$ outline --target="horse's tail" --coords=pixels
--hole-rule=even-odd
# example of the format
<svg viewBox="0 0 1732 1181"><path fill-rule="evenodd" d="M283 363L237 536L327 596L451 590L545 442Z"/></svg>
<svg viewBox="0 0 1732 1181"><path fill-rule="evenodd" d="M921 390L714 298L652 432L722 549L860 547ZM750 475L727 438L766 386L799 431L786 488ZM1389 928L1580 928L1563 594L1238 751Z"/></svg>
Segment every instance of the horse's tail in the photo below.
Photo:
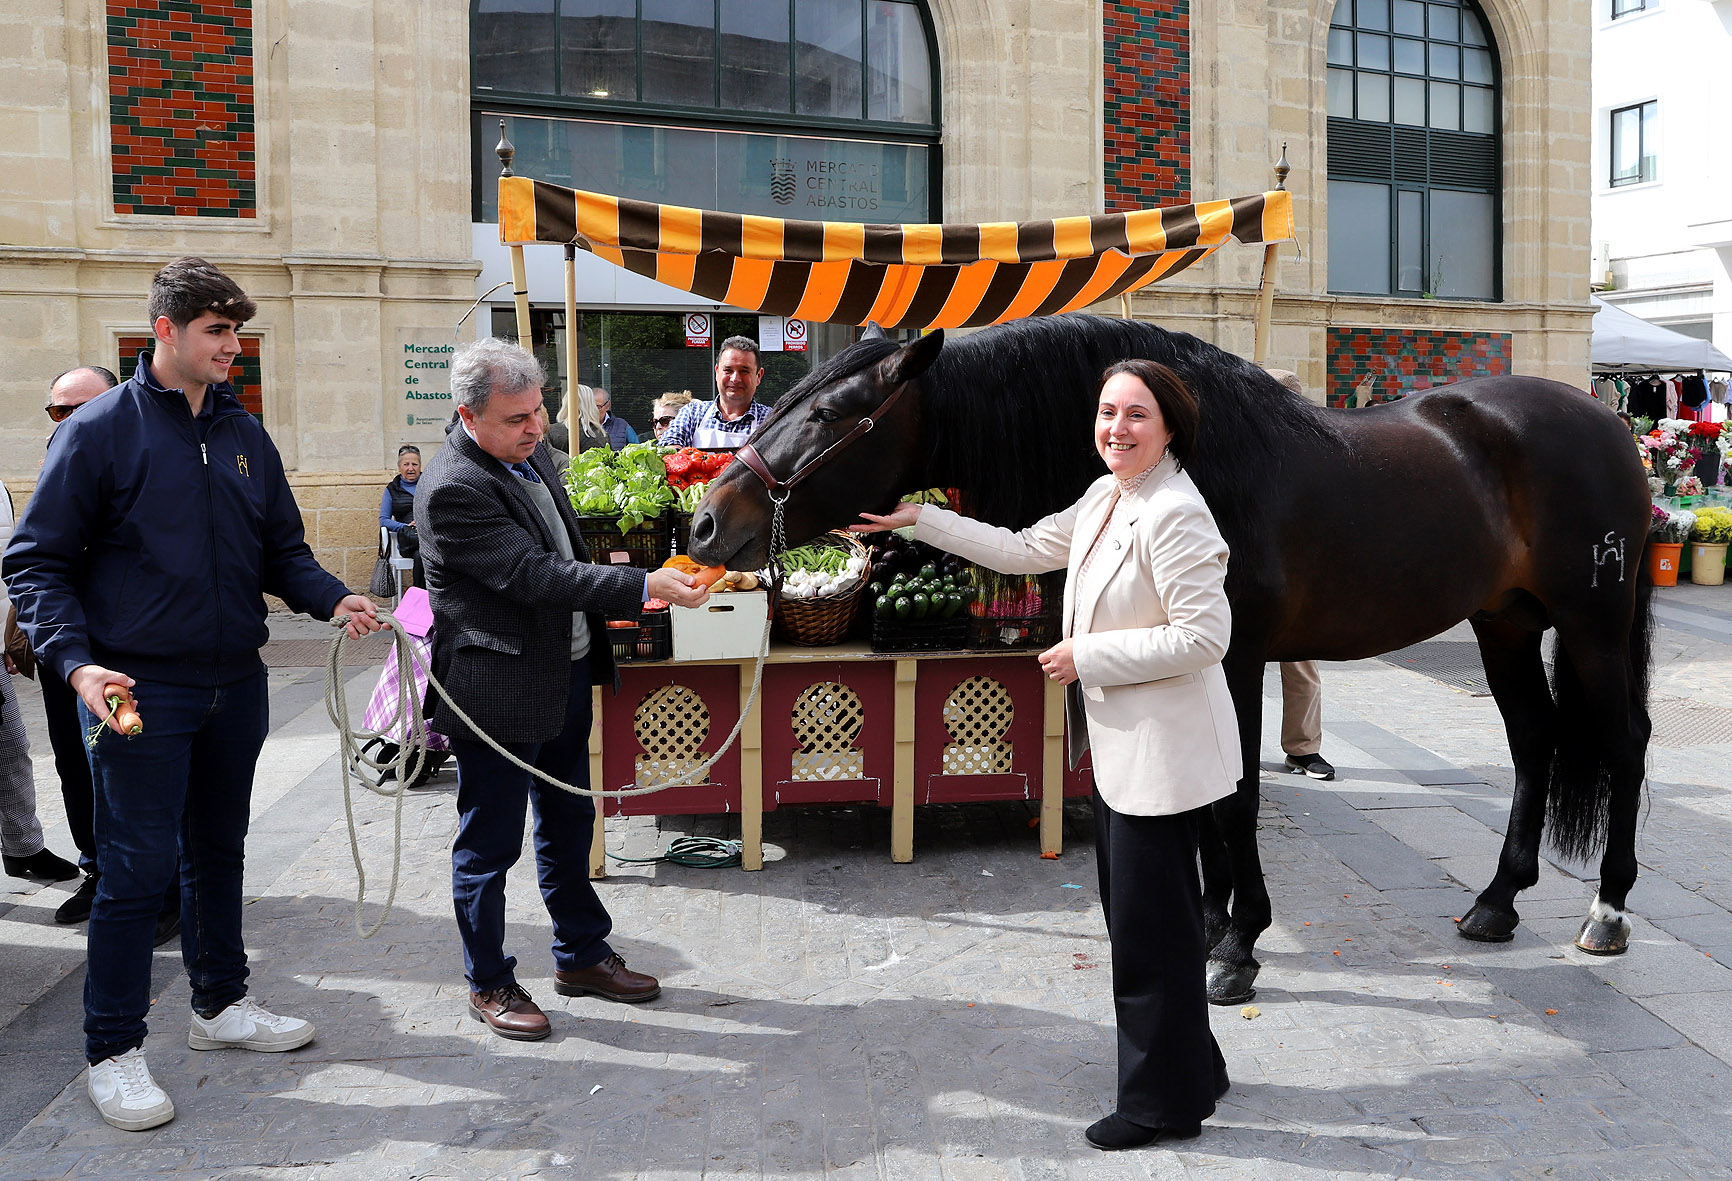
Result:
<svg viewBox="0 0 1732 1181"><path fill-rule="evenodd" d="M1653 588L1645 559L1637 563L1634 610L1625 647L1627 731L1595 710L1575 665L1562 642L1557 645L1551 686L1557 710L1557 747L1552 760L1548 792L1548 831L1553 848L1568 858L1584 862L1598 853L1606 837L1612 793L1613 759L1626 763L1624 773L1638 780L1652 726L1648 710L1654 618L1650 607ZM1635 749L1626 749L1625 734Z"/></svg>

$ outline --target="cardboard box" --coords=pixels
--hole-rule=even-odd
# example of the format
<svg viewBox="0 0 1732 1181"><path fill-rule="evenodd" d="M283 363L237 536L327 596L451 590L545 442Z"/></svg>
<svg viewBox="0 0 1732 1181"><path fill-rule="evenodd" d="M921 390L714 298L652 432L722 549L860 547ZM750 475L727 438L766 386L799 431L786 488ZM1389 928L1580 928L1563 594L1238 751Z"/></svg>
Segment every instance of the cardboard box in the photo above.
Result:
<svg viewBox="0 0 1732 1181"><path fill-rule="evenodd" d="M760 590L730 592L713 595L705 606L698 608L672 606L673 656L676 661L739 659L755 658L761 650L768 613L768 592Z"/></svg>

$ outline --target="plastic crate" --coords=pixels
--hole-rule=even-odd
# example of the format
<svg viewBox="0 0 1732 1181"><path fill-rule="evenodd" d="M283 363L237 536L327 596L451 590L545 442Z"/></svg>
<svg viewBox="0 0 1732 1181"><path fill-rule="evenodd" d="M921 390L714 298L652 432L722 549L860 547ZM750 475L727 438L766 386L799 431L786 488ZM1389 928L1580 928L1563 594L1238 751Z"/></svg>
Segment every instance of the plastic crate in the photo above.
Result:
<svg viewBox="0 0 1732 1181"><path fill-rule="evenodd" d="M976 650L1025 649L1042 649L1052 646L1059 639L1059 623L1055 614L1044 613L1036 616L988 617L968 617L967 647Z"/></svg>
<svg viewBox="0 0 1732 1181"><path fill-rule="evenodd" d="M970 604L967 647L976 650L1043 649L1057 642L1060 637L1060 619L1064 590L1064 572L1052 572L1025 580L1020 576L998 575L977 567L973 577L985 598ZM1035 612L1020 612L995 615L975 611L990 612L993 606L995 590L1015 590L1019 582L1038 592L1040 609Z"/></svg>
<svg viewBox="0 0 1732 1181"><path fill-rule="evenodd" d="M665 514L661 517L640 523L627 533L620 533L617 516L578 516L578 522L592 561L598 564L625 564L644 569L654 569L661 566L669 555L669 527ZM622 553L628 556L624 563L615 556Z"/></svg>
<svg viewBox="0 0 1732 1181"><path fill-rule="evenodd" d="M627 663L666 660L672 657L672 632L670 611L662 610L642 613L631 627L625 628L609 626L607 630L616 663Z"/></svg>
<svg viewBox="0 0 1732 1181"><path fill-rule="evenodd" d="M969 619L962 615L942 620L910 620L886 619L873 615L870 647L875 652L953 651L963 649L967 644Z"/></svg>

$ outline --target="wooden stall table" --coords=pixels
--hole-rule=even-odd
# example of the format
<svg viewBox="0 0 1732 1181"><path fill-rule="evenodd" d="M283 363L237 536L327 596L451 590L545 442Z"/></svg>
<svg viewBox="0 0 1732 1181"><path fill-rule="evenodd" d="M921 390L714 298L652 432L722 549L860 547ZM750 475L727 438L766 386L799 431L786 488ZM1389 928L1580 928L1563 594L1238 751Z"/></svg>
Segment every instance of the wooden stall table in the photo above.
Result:
<svg viewBox="0 0 1732 1181"><path fill-rule="evenodd" d="M1091 791L1087 762L1075 772L1066 768L1063 689L1043 676L1033 650L875 653L862 643L818 647L772 644L757 699L746 715L738 740L700 784L632 797L605 799L597 811L592 847L591 876L605 877L604 826L606 816L739 812L745 870L762 869L762 814L787 804L868 803L891 808L891 856L896 863L913 860L913 808L921 803L1040 798L1039 837L1042 852L1062 852L1062 799ZM596 687L590 753L591 784L611 789L664 781L704 760L724 741L750 699L754 659L622 663L619 695Z"/></svg>

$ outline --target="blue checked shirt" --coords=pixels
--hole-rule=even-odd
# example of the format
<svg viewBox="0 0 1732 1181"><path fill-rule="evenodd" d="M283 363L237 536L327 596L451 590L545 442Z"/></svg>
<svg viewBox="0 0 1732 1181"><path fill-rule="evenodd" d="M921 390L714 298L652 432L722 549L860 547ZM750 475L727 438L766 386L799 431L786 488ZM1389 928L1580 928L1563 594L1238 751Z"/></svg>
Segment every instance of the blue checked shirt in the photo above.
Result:
<svg viewBox="0 0 1732 1181"><path fill-rule="evenodd" d="M771 413L772 407L768 404L754 401L743 416L733 421L722 420L719 415L719 398L706 401L693 401L682 408L659 442L665 446L683 447L688 446L710 447L721 446L739 447L745 444L752 431ZM727 443L693 441L707 434L718 434L729 439Z"/></svg>

